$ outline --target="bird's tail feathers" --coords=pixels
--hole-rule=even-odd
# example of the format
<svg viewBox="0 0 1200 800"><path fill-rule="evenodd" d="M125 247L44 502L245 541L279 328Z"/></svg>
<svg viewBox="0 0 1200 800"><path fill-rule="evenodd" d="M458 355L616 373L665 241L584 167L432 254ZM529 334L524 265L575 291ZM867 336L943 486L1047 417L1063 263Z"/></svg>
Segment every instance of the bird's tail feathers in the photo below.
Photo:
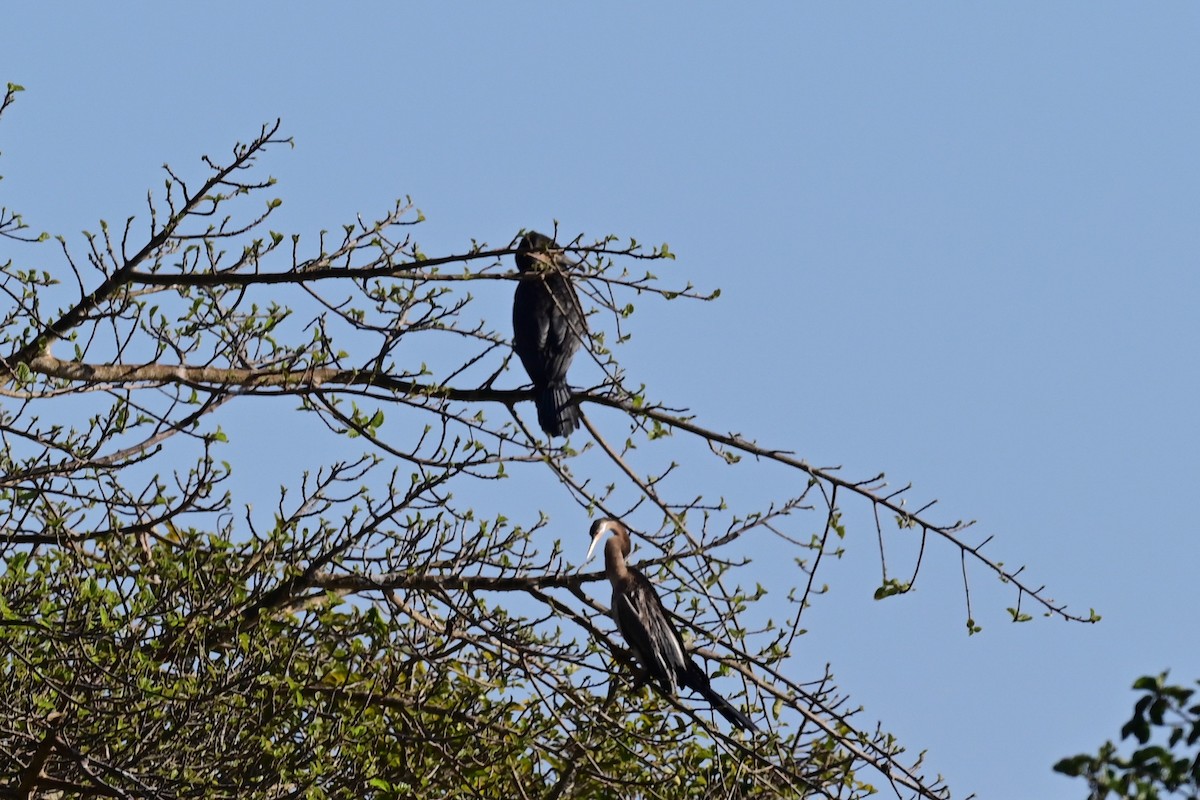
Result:
<svg viewBox="0 0 1200 800"><path fill-rule="evenodd" d="M580 411L577 405L571 403L572 395L570 388L564 383L556 383L541 388L535 398L538 421L541 428L549 436L566 436L575 430L580 421Z"/></svg>
<svg viewBox="0 0 1200 800"><path fill-rule="evenodd" d="M713 708L732 724L745 730L754 733L759 732L759 728L754 724L752 720L711 687L709 676L694 661L689 664L682 684L696 691L712 704Z"/></svg>
<svg viewBox="0 0 1200 800"><path fill-rule="evenodd" d="M706 687L701 693L725 719L734 725L755 734L759 729L750 718L734 706L725 698L710 687Z"/></svg>

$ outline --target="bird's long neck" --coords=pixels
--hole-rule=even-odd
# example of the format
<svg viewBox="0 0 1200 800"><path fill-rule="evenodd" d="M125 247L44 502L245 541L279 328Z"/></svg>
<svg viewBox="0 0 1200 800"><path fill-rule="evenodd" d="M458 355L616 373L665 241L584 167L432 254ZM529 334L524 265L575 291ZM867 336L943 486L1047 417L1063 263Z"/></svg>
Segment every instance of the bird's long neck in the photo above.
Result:
<svg viewBox="0 0 1200 800"><path fill-rule="evenodd" d="M628 581L630 576L630 572L626 559L627 555L632 551L628 534L614 533L605 544L605 563L607 575L614 588Z"/></svg>

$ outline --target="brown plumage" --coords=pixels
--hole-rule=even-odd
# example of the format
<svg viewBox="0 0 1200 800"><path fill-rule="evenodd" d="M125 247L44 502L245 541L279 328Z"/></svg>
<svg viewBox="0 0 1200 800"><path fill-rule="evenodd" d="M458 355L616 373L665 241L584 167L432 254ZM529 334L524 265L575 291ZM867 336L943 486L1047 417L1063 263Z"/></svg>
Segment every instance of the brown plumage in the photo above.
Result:
<svg viewBox="0 0 1200 800"><path fill-rule="evenodd" d="M628 565L626 560L631 550L630 530L620 521L613 519L599 519L590 528L591 543L587 559L591 559L600 540L607 533L613 534L604 545L606 574L613 588L611 612L622 635L651 678L664 693L674 697L680 685L702 694L730 723L752 732L759 730L751 720L711 687L709 677L690 657L679 633L672 623L652 583L637 569Z"/></svg>

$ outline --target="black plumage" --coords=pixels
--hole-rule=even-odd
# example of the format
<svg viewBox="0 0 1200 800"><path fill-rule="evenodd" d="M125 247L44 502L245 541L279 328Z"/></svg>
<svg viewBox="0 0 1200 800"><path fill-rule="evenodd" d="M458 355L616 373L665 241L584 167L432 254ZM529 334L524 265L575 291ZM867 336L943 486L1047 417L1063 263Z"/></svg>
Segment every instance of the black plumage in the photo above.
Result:
<svg viewBox="0 0 1200 800"><path fill-rule="evenodd" d="M567 272L574 264L555 246L553 240L541 233L529 232L519 242L515 256L516 264L522 276L515 291L513 309L513 347L534 385L537 414L540 427L549 436L567 436L577 427L580 417L579 407L571 402L571 392L566 380L569 367L586 331L585 315Z"/></svg>
<svg viewBox="0 0 1200 800"><path fill-rule="evenodd" d="M607 532L613 534L604 546L606 574L613 588L612 613L618 628L631 649L650 677L664 693L674 697L679 686L690 688L705 697L721 715L731 723L748 731L757 732L758 728L750 719L711 687L710 678L690 657L679 633L672 623L652 583L639 571L625 563L631 547L629 530L622 522L612 519L601 519L592 524L590 533L592 540L587 556L590 561L600 540Z"/></svg>

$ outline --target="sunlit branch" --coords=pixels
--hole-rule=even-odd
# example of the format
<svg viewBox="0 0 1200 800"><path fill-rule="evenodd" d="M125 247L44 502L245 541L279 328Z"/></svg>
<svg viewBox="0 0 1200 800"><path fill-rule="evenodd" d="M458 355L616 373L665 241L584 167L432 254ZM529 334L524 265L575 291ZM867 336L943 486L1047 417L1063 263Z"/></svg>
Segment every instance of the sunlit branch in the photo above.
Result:
<svg viewBox="0 0 1200 800"><path fill-rule="evenodd" d="M252 161L256 154L273 141L281 123L277 122L271 126L265 126L256 139L250 144L241 148L237 156L226 166L217 170L203 185L199 191L185 197L184 203L172 216L139 250L75 305L49 324L33 338L0 361L11 370L18 364L29 362L55 339L60 338L79 325L97 308L124 284L128 283L130 275L136 267L169 242L188 215L197 211L202 205L215 203L213 194L232 174Z"/></svg>

